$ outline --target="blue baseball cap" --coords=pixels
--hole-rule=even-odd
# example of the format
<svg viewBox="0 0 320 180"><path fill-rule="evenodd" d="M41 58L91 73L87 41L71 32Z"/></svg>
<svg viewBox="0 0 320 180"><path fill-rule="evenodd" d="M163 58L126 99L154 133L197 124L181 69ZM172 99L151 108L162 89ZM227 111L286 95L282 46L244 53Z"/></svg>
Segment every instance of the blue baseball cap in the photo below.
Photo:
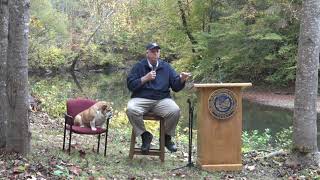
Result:
<svg viewBox="0 0 320 180"><path fill-rule="evenodd" d="M146 47L147 50L156 49L154 48L158 49L161 49L159 45L156 43L149 43Z"/></svg>

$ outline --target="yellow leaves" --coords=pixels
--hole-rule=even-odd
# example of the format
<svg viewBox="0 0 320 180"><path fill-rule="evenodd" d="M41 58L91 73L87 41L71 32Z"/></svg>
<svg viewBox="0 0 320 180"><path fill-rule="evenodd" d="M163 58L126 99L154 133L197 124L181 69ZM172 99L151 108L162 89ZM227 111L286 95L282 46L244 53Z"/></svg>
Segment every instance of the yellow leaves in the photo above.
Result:
<svg viewBox="0 0 320 180"><path fill-rule="evenodd" d="M43 23L37 18L37 17L33 16L30 18L30 22L31 26L32 26L38 29L43 29L44 27Z"/></svg>
<svg viewBox="0 0 320 180"><path fill-rule="evenodd" d="M153 134L158 134L159 132L159 122L157 121L145 121L145 126L147 130L148 128L148 132L149 131Z"/></svg>
<svg viewBox="0 0 320 180"><path fill-rule="evenodd" d="M129 122L126 114L125 111L122 111L120 112L116 110L113 112L113 116L110 126L111 128L115 128L119 129L125 127L123 126L128 126Z"/></svg>
<svg viewBox="0 0 320 180"><path fill-rule="evenodd" d="M13 170L14 173L22 173L26 170L26 166L22 165L16 167L14 167Z"/></svg>
<svg viewBox="0 0 320 180"><path fill-rule="evenodd" d="M39 53L43 64L44 66L53 67L57 67L65 63L64 53L62 49L55 47L50 47L46 49L44 49Z"/></svg>

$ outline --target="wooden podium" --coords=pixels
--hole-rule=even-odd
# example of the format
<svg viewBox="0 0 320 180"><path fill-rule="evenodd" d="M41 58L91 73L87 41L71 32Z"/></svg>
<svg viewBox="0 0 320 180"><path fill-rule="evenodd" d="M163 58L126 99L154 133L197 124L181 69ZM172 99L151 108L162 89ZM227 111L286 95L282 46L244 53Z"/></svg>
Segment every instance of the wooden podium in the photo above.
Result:
<svg viewBox="0 0 320 180"><path fill-rule="evenodd" d="M199 92L198 100L199 104L198 106L197 123L198 132L197 135L197 150L198 156L197 163L202 169L210 171L233 171L242 169L241 146L242 122L242 94L241 90L244 88L253 85L250 83L216 83L212 84L194 84L194 86Z"/></svg>

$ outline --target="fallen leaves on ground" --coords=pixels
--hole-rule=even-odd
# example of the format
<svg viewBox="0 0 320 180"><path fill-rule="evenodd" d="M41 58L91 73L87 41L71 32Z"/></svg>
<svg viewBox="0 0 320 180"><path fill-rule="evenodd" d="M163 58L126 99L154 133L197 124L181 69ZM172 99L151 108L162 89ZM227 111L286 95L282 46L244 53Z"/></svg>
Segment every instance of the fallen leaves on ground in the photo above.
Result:
<svg viewBox="0 0 320 180"><path fill-rule="evenodd" d="M77 179L85 177L92 180L119 179L119 176L126 179L152 179L181 178L188 179L196 177L202 177L202 179L213 179L217 176L221 179L229 180L238 179L242 180L263 178L270 179L305 179L320 178L320 169L316 168L305 169L300 166L289 166L285 164L288 154L282 153L266 158L269 152L261 151L254 151L243 153L242 162L243 160L243 170L239 172L229 172L211 173L202 171L197 167L182 167L177 170L172 170L175 166L178 167L187 163L188 159L188 153L181 151L174 153L166 153L166 165L170 168L163 168L157 172L149 172L143 168L156 169L150 165L154 162L160 161L158 157L150 157L136 158L135 162L126 162L127 150L121 148L112 151L122 157L117 159L113 157L108 160L113 162L106 162L102 159L100 163L101 154L94 161L88 162L88 154L92 154L92 142L85 139L80 143L73 144L72 152L78 157L78 162L71 162L72 156L68 159L63 159L58 155L53 155L49 153L52 148L61 149L62 142L62 137L56 135L59 128L57 126L63 127L63 124L57 125L56 120L52 120L45 115L38 113L38 117L33 113L32 118L38 118L31 121L34 132L39 139L32 155L43 160L36 160L31 157L26 157L13 153L6 153L0 149L0 179ZM139 172L133 172L129 169L131 164L137 165L143 167ZM109 174L105 172L107 167L112 169L115 165L120 167L115 170L111 170ZM81 143L85 143L89 144L90 148L84 150ZM179 148L187 150L187 145L183 144L179 144ZM196 154L193 148L192 160L195 161ZM44 118L47 123L38 126ZM43 133L44 130L48 132L52 130L53 134ZM115 141L115 135L110 135L110 138ZM106 178L98 174L104 173ZM175 161L168 161L171 157ZM118 174L113 174L114 171L118 171ZM61 153L67 154L67 150ZM120 143L124 140L120 138Z"/></svg>

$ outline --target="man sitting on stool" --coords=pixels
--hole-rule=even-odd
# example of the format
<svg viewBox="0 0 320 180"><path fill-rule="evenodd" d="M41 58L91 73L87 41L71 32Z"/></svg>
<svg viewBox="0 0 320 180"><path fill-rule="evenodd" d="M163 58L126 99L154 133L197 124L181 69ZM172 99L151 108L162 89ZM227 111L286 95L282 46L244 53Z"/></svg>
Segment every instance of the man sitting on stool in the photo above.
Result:
<svg viewBox="0 0 320 180"><path fill-rule="evenodd" d="M127 84L128 88L132 93L131 99L128 103L127 108L127 115L131 124L133 126L136 137L141 135L142 141L141 150L143 154L148 154L153 136L150 132L146 131L143 119L143 115L148 112L152 112L156 115L163 117L165 120L165 147L171 152L176 152L177 148L171 138L175 135L175 131L180 115L180 109L176 103L171 99L170 92L170 87L173 91L177 92L184 88L186 80L190 77L190 73L183 72L179 75L175 71L170 64L160 59L160 46L155 43L151 43L146 46L146 57L138 62L131 70L127 78Z"/></svg>

